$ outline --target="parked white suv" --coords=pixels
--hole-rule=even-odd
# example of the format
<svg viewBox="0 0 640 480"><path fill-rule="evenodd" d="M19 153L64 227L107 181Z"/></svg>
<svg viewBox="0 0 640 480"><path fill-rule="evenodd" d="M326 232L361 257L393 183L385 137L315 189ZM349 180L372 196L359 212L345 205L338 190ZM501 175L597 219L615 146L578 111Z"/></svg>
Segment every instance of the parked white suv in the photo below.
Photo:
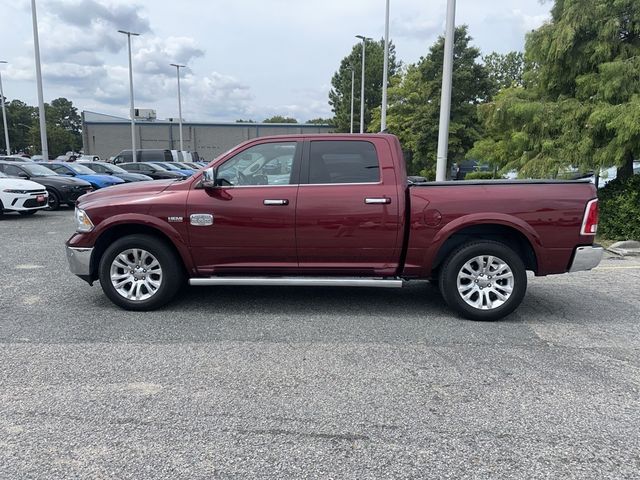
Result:
<svg viewBox="0 0 640 480"><path fill-rule="evenodd" d="M42 209L46 208L48 204L48 193L44 186L32 181L9 177L0 171L0 217L4 211L15 211L23 215L31 215Z"/></svg>

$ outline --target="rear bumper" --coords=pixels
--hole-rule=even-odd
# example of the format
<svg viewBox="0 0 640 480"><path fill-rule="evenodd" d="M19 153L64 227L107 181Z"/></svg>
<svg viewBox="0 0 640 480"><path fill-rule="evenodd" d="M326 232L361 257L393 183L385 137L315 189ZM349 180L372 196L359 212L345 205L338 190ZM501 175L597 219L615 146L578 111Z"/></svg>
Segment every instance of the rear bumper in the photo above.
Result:
<svg viewBox="0 0 640 480"><path fill-rule="evenodd" d="M573 272L590 270L598 266L603 256L604 249L599 246L581 246L576 249L573 260L569 269L569 272Z"/></svg>
<svg viewBox="0 0 640 480"><path fill-rule="evenodd" d="M93 248L88 248L72 247L66 246L66 253L70 271L77 276L86 278L90 276L91 272L91 259L93 251Z"/></svg>

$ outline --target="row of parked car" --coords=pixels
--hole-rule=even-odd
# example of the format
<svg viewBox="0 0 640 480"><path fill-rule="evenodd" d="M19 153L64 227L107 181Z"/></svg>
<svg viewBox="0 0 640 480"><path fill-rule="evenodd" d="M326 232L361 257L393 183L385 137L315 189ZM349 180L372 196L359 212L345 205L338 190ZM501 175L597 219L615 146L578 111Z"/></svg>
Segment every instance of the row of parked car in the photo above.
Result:
<svg viewBox="0 0 640 480"><path fill-rule="evenodd" d="M182 179L187 178L207 164L203 162L130 162L117 165L100 161L60 161L36 162L28 158L19 156L0 156L0 216L3 212L14 211L24 215L31 215L42 209L56 210L64 205L74 206L80 196L91 191L125 183L163 179Z"/></svg>

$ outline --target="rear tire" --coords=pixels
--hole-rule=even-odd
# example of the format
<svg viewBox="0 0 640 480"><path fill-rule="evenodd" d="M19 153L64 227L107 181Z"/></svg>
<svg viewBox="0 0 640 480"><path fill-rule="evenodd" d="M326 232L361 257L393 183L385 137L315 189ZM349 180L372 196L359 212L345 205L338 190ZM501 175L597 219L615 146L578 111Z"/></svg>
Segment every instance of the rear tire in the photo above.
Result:
<svg viewBox="0 0 640 480"><path fill-rule="evenodd" d="M105 294L113 303L127 310L142 311L154 310L166 304L173 298L180 288L183 282L183 272L181 263L171 247L165 242L153 236L138 234L124 237L117 240L107 248L100 260L99 267L99 280Z"/></svg>
<svg viewBox="0 0 640 480"><path fill-rule="evenodd" d="M476 241L463 245L448 256L442 267L439 280L440 291L449 306L467 319L483 321L495 321L512 313L521 303L526 292L527 282L526 270L523 261L515 251L505 244L493 241Z"/></svg>

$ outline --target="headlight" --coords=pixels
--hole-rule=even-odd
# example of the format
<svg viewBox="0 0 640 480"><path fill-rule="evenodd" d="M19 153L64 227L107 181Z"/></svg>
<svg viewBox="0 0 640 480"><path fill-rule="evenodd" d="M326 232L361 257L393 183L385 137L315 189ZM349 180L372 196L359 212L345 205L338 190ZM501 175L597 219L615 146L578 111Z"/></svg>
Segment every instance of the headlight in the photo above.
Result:
<svg viewBox="0 0 640 480"><path fill-rule="evenodd" d="M80 233L85 233L89 232L93 230L94 226L91 220L84 210L77 208L75 210L75 215L76 231Z"/></svg>
<svg viewBox="0 0 640 480"><path fill-rule="evenodd" d="M20 194L24 194L29 193L25 190L24 190L6 189L2 191L6 192L4 193Z"/></svg>

